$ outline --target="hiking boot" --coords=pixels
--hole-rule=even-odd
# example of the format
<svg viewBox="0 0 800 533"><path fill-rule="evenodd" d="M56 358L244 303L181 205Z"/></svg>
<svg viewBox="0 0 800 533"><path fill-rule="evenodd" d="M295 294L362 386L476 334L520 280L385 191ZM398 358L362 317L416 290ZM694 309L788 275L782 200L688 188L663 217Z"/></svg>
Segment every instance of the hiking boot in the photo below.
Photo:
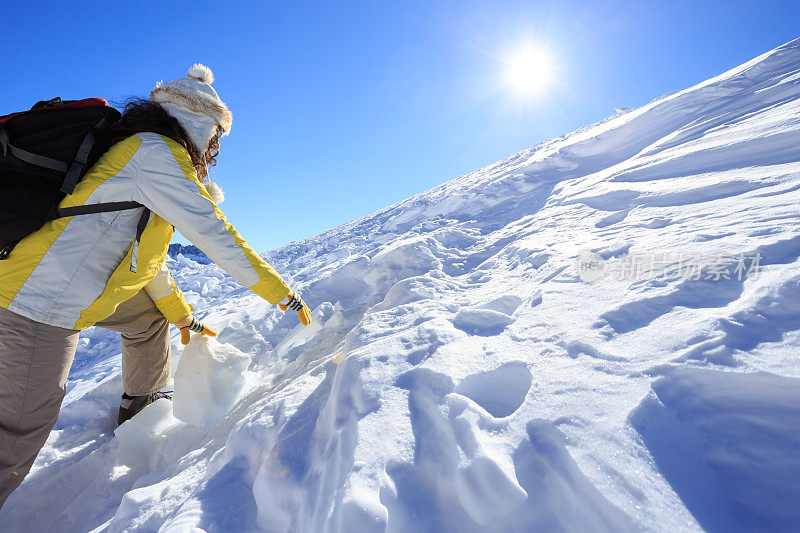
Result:
<svg viewBox="0 0 800 533"><path fill-rule="evenodd" d="M118 417L118 426L130 419L148 405L159 399L164 398L172 400L172 391L159 391L141 396L131 396L124 393L122 396Z"/></svg>

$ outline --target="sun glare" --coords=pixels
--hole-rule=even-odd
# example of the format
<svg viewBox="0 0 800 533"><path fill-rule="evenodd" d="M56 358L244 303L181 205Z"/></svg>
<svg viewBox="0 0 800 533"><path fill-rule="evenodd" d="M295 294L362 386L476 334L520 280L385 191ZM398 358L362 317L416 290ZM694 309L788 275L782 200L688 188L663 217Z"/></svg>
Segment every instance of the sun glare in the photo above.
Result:
<svg viewBox="0 0 800 533"><path fill-rule="evenodd" d="M518 93L522 95L537 95L547 88L552 79L552 65L550 56L545 50L528 48L519 52L507 61L508 66L507 75L509 85Z"/></svg>

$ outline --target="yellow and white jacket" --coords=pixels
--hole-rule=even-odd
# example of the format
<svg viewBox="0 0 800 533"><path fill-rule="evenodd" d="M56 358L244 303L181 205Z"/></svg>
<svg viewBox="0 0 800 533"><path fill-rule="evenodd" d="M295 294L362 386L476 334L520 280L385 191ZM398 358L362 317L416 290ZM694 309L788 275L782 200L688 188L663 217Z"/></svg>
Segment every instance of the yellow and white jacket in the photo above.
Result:
<svg viewBox="0 0 800 533"><path fill-rule="evenodd" d="M73 216L50 221L18 243L7 259L0 261L0 306L36 321L68 329L84 329L111 315L118 305L145 289L164 316L173 323L189 315L192 310L170 275L165 262L168 246L176 228L230 275L270 303L277 303L288 294L289 288L276 271L259 256L227 221L197 177L188 152L173 140L153 133L140 133L115 144L95 165L58 207L133 200L149 208L152 213L138 244L135 240L137 224L144 209L139 209Z"/></svg>

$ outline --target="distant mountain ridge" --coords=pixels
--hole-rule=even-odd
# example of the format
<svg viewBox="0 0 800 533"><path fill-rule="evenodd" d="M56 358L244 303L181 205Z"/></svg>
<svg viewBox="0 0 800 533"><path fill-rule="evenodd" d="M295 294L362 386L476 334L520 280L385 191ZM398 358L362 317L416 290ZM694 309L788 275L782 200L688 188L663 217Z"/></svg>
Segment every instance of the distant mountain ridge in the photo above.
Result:
<svg viewBox="0 0 800 533"><path fill-rule="evenodd" d="M179 254L198 263L205 264L211 264L212 262L207 255L194 245L182 245L178 243L169 244L168 255L176 260Z"/></svg>

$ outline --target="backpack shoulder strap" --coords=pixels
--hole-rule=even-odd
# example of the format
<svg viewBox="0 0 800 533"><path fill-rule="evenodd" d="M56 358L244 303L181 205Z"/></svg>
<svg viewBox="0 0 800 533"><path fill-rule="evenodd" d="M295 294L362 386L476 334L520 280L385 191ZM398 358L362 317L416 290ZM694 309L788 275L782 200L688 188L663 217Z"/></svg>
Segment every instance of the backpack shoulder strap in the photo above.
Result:
<svg viewBox="0 0 800 533"><path fill-rule="evenodd" d="M57 218L88 214L135 209L144 206L136 201L121 201L119 202L108 202L93 204L88 204L62 208L57 209Z"/></svg>
<svg viewBox="0 0 800 533"><path fill-rule="evenodd" d="M90 153L95 143L97 137L103 138L107 133L109 128L108 121L103 117L87 134L83 140L79 148L75 158L66 173L61 189L67 195L72 194L86 164Z"/></svg>
<svg viewBox="0 0 800 533"><path fill-rule="evenodd" d="M9 153L13 156L32 165L38 166L61 172L67 172L67 167L66 163L50 158L29 152L10 144L8 133L5 128L3 123L0 123L0 146L4 157Z"/></svg>

